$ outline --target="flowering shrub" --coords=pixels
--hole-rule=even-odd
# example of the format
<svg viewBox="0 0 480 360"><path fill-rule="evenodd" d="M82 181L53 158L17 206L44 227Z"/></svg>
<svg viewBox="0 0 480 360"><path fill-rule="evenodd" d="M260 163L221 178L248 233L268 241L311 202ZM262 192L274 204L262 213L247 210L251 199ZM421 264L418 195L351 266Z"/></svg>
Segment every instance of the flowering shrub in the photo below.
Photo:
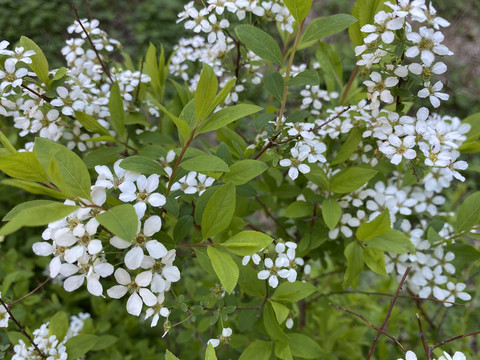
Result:
<svg viewBox="0 0 480 360"><path fill-rule="evenodd" d="M44 227L28 240L29 270L13 270L6 253L2 259L4 277L0 310L0 326L7 329L13 359L126 358L127 354L149 358L201 358L279 359L362 358L418 358L412 350L422 341L426 359L461 359L474 354L467 341L479 331L459 336L467 339L451 357L446 350L465 328L441 329L449 307L473 306L464 265L480 258L474 246L480 218L479 193L470 194L459 207L447 190L465 181L466 161L460 159L461 153L476 153L479 133L476 114L463 121L454 116L438 114L448 96L442 87L447 67L440 59L452 55L440 30L450 24L423 0L388 2L358 0L351 15L340 14L309 20L311 0L233 1L209 0L203 8L190 1L177 18L193 36L180 41L170 57L152 44L137 67L127 55L121 64L111 56L121 44L101 29L98 20L78 18L67 30L72 37L61 50L67 66L52 71L41 49L30 39L22 36L17 47L0 42L1 122L9 125L1 133L0 165L5 186L24 190L14 207L4 216L0 234L15 253L16 232L29 227ZM334 46L321 40L347 29L355 49L356 65L347 82L343 78L342 63ZM31 333L27 302L40 301L36 291L50 286L56 314L42 313L51 320ZM42 268L47 279L30 292L26 291L34 267ZM367 295L392 297L387 308L359 302ZM143 332L137 344L132 332L121 333L118 323ZM359 325L331 309L346 311L367 323ZM329 301L352 307L360 304L371 319ZM400 319L393 308L401 296L405 318ZM68 319L74 308L92 313ZM444 314L439 326L434 325L438 313ZM365 331L370 327L376 331L375 338ZM375 347L381 335L388 339ZM79 300L90 301L85 309ZM424 332L422 321L431 326Z"/></svg>

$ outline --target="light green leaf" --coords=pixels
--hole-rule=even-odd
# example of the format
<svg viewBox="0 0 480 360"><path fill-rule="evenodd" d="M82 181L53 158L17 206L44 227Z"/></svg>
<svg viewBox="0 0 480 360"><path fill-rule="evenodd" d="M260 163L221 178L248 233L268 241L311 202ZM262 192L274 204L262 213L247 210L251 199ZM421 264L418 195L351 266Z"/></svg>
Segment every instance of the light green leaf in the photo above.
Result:
<svg viewBox="0 0 480 360"><path fill-rule="evenodd" d="M288 86L304 86L308 85L313 86L318 86L320 82L320 77L317 71L315 70L305 70L289 80L286 84Z"/></svg>
<svg viewBox="0 0 480 360"><path fill-rule="evenodd" d="M336 165L348 160L354 152L358 149L358 145L362 142L362 136L361 132L358 127L354 127L350 132L348 137L345 142L340 149L335 159L333 160L332 165Z"/></svg>
<svg viewBox="0 0 480 360"><path fill-rule="evenodd" d="M37 203L33 206L23 204L17 205L23 207L19 212L15 208L10 211L14 212L14 216L9 215L10 221L0 229L0 235L7 235L17 230L22 227L26 227L46 225L51 222L62 219L76 210L79 206L71 206L55 201L51 201L47 202Z"/></svg>
<svg viewBox="0 0 480 360"><path fill-rule="evenodd" d="M458 211L456 225L456 233L458 233L469 229L480 222L480 192L476 192L471 195L467 197L460 207Z"/></svg>
<svg viewBox="0 0 480 360"><path fill-rule="evenodd" d="M399 231L395 230L390 230L390 231L368 241L368 245L370 248L374 248L385 251L394 253L401 254L408 252L415 252L415 248L411 242L408 236Z"/></svg>
<svg viewBox="0 0 480 360"><path fill-rule="evenodd" d="M386 209L371 221L370 222L361 224L358 228L356 232L356 236L358 240L364 241L368 241L376 237L383 235L391 230L391 221L389 211L390 210Z"/></svg>
<svg viewBox="0 0 480 360"><path fill-rule="evenodd" d="M256 340L247 347L242 353L239 360L253 360L251 359L260 360L269 360L272 353L273 347L273 343L271 342Z"/></svg>
<svg viewBox="0 0 480 360"><path fill-rule="evenodd" d="M87 167L88 168L93 168L97 165L104 165L120 158L120 154L124 151L124 147L101 147L90 152L85 156L83 160Z"/></svg>
<svg viewBox="0 0 480 360"><path fill-rule="evenodd" d="M177 357L167 349L166 352L165 356L165 360L181 360Z"/></svg>
<svg viewBox="0 0 480 360"><path fill-rule="evenodd" d="M264 85L266 90L276 99L280 102L282 102L285 84L284 85L284 80L282 76L277 72L274 72L267 76L264 81Z"/></svg>
<svg viewBox="0 0 480 360"><path fill-rule="evenodd" d="M76 118L86 129L98 134L106 136L110 136L110 134L107 129L102 126L94 117L83 112L75 111L75 116Z"/></svg>
<svg viewBox="0 0 480 360"><path fill-rule="evenodd" d="M219 233L227 228L233 217L236 205L236 191L233 183L229 182L229 183L222 185L210 198L204 210L201 224L202 230L203 239L209 238Z"/></svg>
<svg viewBox="0 0 480 360"><path fill-rule="evenodd" d="M271 302L267 302L263 308L262 312L263 322L265 329L272 340L284 341L288 341L288 336L284 332L277 322L273 308Z"/></svg>
<svg viewBox="0 0 480 360"><path fill-rule="evenodd" d="M330 230L334 229L340 219L342 214L342 210L340 206L336 200L332 198L326 198L322 203L321 209L322 211L322 216L326 224Z"/></svg>
<svg viewBox="0 0 480 360"><path fill-rule="evenodd" d="M311 284L298 281L291 283L289 282L285 282L279 285L270 299L281 302L297 302L307 297L316 291L316 287Z"/></svg>
<svg viewBox="0 0 480 360"><path fill-rule="evenodd" d="M230 172L224 175L224 180L227 182L231 181L236 185L242 185L248 182L254 178L258 176L268 169L268 166L264 162L257 160L252 160L248 159L246 160L241 160L236 162L230 166Z"/></svg>
<svg viewBox="0 0 480 360"><path fill-rule="evenodd" d="M138 226L138 219L134 207L130 204L123 204L114 207L107 211L96 216L96 220L108 230L125 241L132 242L136 235Z"/></svg>
<svg viewBox="0 0 480 360"><path fill-rule="evenodd" d="M212 155L200 155L188 159L181 162L180 165L182 168L188 171L207 172L211 171L216 172L228 172L230 171L228 166L223 160L216 156Z"/></svg>
<svg viewBox="0 0 480 360"><path fill-rule="evenodd" d="M224 101L235 85L237 79L232 77L218 93L215 97L215 98L212 105L212 111L219 105L224 102Z"/></svg>
<svg viewBox="0 0 480 360"><path fill-rule="evenodd" d="M318 343L311 338L303 334L299 333L289 333L289 343L291 351L293 356L302 358L307 359L316 359L327 358L325 353L322 349Z"/></svg>
<svg viewBox="0 0 480 360"><path fill-rule="evenodd" d="M273 242L273 238L263 233L257 231L253 231L247 230L248 231L243 231L237 234L225 242L220 245L227 248L230 251L235 254L241 256L253 255L262 249L265 248Z"/></svg>
<svg viewBox="0 0 480 360"><path fill-rule="evenodd" d="M305 30L300 40L299 49L303 49L324 38L338 33L346 29L350 26L358 21L355 17L347 14L337 14L329 16L317 18L310 23Z"/></svg>
<svg viewBox="0 0 480 360"><path fill-rule="evenodd" d="M335 175L331 179L331 189L336 193L349 193L356 190L365 184L377 174L377 171L370 168L356 167L351 167L341 171Z"/></svg>
<svg viewBox="0 0 480 360"><path fill-rule="evenodd" d="M16 153L17 151L2 131L0 131L0 141L6 150L11 153Z"/></svg>
<svg viewBox="0 0 480 360"><path fill-rule="evenodd" d="M274 38L265 32L251 25L238 25L235 30L239 38L246 46L250 50L265 60L274 62L281 65L283 64L283 59L281 50Z"/></svg>
<svg viewBox="0 0 480 360"><path fill-rule="evenodd" d="M81 334L71 338L65 343L66 351L68 355L68 358L75 359L82 357L84 355L94 347L98 341L99 337L95 335L87 334Z"/></svg>
<svg viewBox="0 0 480 360"><path fill-rule="evenodd" d="M163 167L159 163L154 160L143 156L137 155L131 156L126 158L120 163L120 167L124 169L132 171L141 173L145 175L157 174L160 175L167 175Z"/></svg>
<svg viewBox="0 0 480 360"><path fill-rule="evenodd" d="M197 123L202 121L208 117L213 111L212 104L216 96L217 91L218 87L218 81L216 76L212 68L208 65L204 63L203 67L198 84L196 89L194 98L195 108L195 119Z"/></svg>
<svg viewBox="0 0 480 360"><path fill-rule="evenodd" d="M290 312L290 309L286 306L280 303L272 301L269 299L270 304L271 304L275 314L278 324L282 324L287 318Z"/></svg>
<svg viewBox="0 0 480 360"><path fill-rule="evenodd" d="M286 209L285 208L284 216L290 218L295 218L308 217L312 216L313 212L313 206L311 203L304 201L295 201L288 205Z"/></svg>
<svg viewBox="0 0 480 360"><path fill-rule="evenodd" d="M150 42L145 58L145 70L146 74L150 77L151 81L150 83L158 99L160 99L162 92L162 84L160 80L160 73L157 60L157 51L155 46Z"/></svg>
<svg viewBox="0 0 480 360"><path fill-rule="evenodd" d="M6 214L2 220L3 221L9 221L13 218L21 211L28 208L37 206L42 205L54 204L58 204L58 202L49 200L45 200L41 199L43 200L36 200L28 201L21 203L17 205Z"/></svg>
<svg viewBox="0 0 480 360"><path fill-rule="evenodd" d="M197 134L199 134L219 129L235 121L258 112L264 109L256 105L246 104L240 104L233 106L224 108L220 110L215 113L201 125L198 129Z"/></svg>
<svg viewBox="0 0 480 360"><path fill-rule="evenodd" d="M287 7L290 13L295 19L298 23L301 23L306 17L310 11L312 3L312 0L283 0L283 1Z"/></svg>
<svg viewBox="0 0 480 360"><path fill-rule="evenodd" d="M150 101L167 115L174 123L177 128L177 129L181 143L184 144L186 140L189 136L191 131L190 127L186 121L176 116L172 113L165 107L159 102L153 99L150 99Z"/></svg>
<svg viewBox="0 0 480 360"><path fill-rule="evenodd" d="M219 279L223 287L228 294L231 294L235 287L238 281L239 275L239 270L237 265L230 255L218 250L212 246L207 247L207 254L211 261L213 268Z"/></svg>
<svg viewBox="0 0 480 360"><path fill-rule="evenodd" d="M19 179L40 182L47 182L48 180L47 175L34 153L30 152L16 152L0 157L0 170L12 177Z"/></svg>
<svg viewBox="0 0 480 360"><path fill-rule="evenodd" d="M61 342L65 336L69 327L69 319L66 313L62 311L55 313L55 315L50 319L49 326L49 336L54 335L55 335L58 341Z"/></svg>
<svg viewBox="0 0 480 360"><path fill-rule="evenodd" d="M32 63L28 65L35 73L42 83L46 84L50 83L49 82L49 78L48 74L49 70L48 62L43 52L37 44L33 41L27 37L23 36L20 39L20 45L26 50L31 50L35 51L35 55L31 56Z"/></svg>
<svg viewBox="0 0 480 360"><path fill-rule="evenodd" d="M353 241L345 247L344 254L347 260L347 266L346 271L344 277L343 287L346 288L351 284L355 285L358 281L360 273L363 269L364 260L363 259L363 249L357 241Z"/></svg>
<svg viewBox="0 0 480 360"><path fill-rule="evenodd" d="M320 64L326 87L328 91L338 91L343 88L342 71L342 63L339 56L338 52L334 46L328 43L323 42L319 41L317 49L316 54L317 59Z"/></svg>
<svg viewBox="0 0 480 360"><path fill-rule="evenodd" d="M352 42L354 46L358 46L363 44L363 39L366 35L366 33L361 32L360 28L367 24L374 24L374 17L380 10L384 10L388 12L392 10L384 4L385 0L357 0L354 5L352 12L352 16L359 20L349 27L349 35Z"/></svg>
<svg viewBox="0 0 480 360"><path fill-rule="evenodd" d="M116 82L111 88L108 107L110 112L110 123L118 135L121 141L125 141L127 134L125 126L125 113L123 105L123 100L120 91L119 86Z"/></svg>
<svg viewBox="0 0 480 360"><path fill-rule="evenodd" d="M274 353L277 358L283 360L293 360L292 354L288 342L283 340L284 341L277 341L275 342Z"/></svg>
<svg viewBox="0 0 480 360"><path fill-rule="evenodd" d="M54 190L50 188L35 182L21 180L13 179L6 179L1 181L2 184L19 188L24 190L33 194L46 195L58 199L66 199L68 196L62 192Z"/></svg>
<svg viewBox="0 0 480 360"><path fill-rule="evenodd" d="M108 348L117 342L119 339L118 337L111 335L103 335L98 337L98 340L96 344L91 350L94 351L98 351L103 350Z"/></svg>
<svg viewBox="0 0 480 360"><path fill-rule="evenodd" d="M385 255L383 251L379 249L369 247L365 247L363 253L363 259L366 265L373 271L381 275L387 275L385 264Z"/></svg>

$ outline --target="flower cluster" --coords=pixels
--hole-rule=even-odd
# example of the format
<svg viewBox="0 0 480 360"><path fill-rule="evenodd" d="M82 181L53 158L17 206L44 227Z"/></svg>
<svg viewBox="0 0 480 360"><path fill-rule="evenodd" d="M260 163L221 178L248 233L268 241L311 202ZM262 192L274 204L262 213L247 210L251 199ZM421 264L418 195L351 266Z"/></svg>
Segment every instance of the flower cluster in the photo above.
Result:
<svg viewBox="0 0 480 360"><path fill-rule="evenodd" d="M444 355L440 356L437 360L465 360L467 359L465 355L461 352L457 351L454 353L453 357L446 352L444 350ZM406 352L405 356L405 360L417 360L417 356L416 355L413 351L410 350ZM396 360L404 360L400 358Z"/></svg>
<svg viewBox="0 0 480 360"><path fill-rule="evenodd" d="M49 335L49 323L42 324L41 327L33 331L33 340L41 352L46 355L48 360L55 360L53 359L65 360L68 356L65 345L67 341L77 335L79 335L83 328L85 320L90 318L90 314L86 313L80 313L77 315L71 316L69 327L63 339L60 342L55 335ZM23 340L19 340L19 343L13 347L14 354L11 360L20 360L35 359L39 356L33 345L27 347Z"/></svg>

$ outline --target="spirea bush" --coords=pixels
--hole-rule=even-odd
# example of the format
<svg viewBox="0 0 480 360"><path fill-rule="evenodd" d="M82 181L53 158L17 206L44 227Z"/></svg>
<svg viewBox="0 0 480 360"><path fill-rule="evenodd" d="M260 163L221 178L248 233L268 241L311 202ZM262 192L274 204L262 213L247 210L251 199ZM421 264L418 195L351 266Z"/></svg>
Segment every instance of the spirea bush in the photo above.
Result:
<svg viewBox="0 0 480 360"><path fill-rule="evenodd" d="M205 4L188 3L177 18L192 35L181 39L171 55L152 43L139 65L123 52L123 63L114 60L122 45L107 35L96 19L77 19L66 31L72 36L61 50L66 66L50 70L47 58L33 40L23 36L16 45L0 42L0 87L2 196L10 203L2 222L0 324L2 328L0 356L16 359L293 359L463 359L476 357L475 335L480 334L473 296L479 252L476 248L480 218L480 197L466 177L468 165L479 168L471 154L478 152L479 115L462 120L444 110L447 67L441 60L453 54L444 43L443 29L450 24L425 0L377 1L357 0L351 15L341 14L316 18L309 16L312 0L237 1L209 0ZM348 28L355 68L345 76L335 43L322 41Z"/></svg>

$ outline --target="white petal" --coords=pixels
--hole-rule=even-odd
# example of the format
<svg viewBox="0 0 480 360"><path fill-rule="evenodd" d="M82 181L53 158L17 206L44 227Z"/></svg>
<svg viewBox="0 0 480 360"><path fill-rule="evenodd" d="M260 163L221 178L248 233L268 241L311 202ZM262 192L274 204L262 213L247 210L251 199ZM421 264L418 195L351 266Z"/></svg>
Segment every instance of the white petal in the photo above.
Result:
<svg viewBox="0 0 480 360"><path fill-rule="evenodd" d="M122 285L126 285L130 284L131 280L130 274L124 269L122 268L118 268L115 272L114 276L117 282Z"/></svg>
<svg viewBox="0 0 480 360"><path fill-rule="evenodd" d="M157 193L152 193L148 198L148 204L149 202L152 206L159 207L165 205L166 201L166 199L164 195Z"/></svg>
<svg viewBox="0 0 480 360"><path fill-rule="evenodd" d="M267 279L270 275L270 271L266 270L261 270L257 275L258 279L263 280Z"/></svg>
<svg viewBox="0 0 480 360"><path fill-rule="evenodd" d="M136 246L129 250L125 256L124 261L126 267L131 270L134 270L139 268L142 262L144 255L143 249L138 246Z"/></svg>
<svg viewBox="0 0 480 360"><path fill-rule="evenodd" d="M87 280L87 289L92 295L97 296L102 296L103 290L103 288L101 284L98 279L99 278L93 277L88 277Z"/></svg>
<svg viewBox="0 0 480 360"><path fill-rule="evenodd" d="M103 249L101 241L97 239L93 239L95 240L91 240L88 245L88 250L89 254L94 255L92 254L97 254Z"/></svg>
<svg viewBox="0 0 480 360"><path fill-rule="evenodd" d="M148 306L154 306L157 302L157 298L150 290L143 288L139 290L139 293L144 303Z"/></svg>
<svg viewBox="0 0 480 360"><path fill-rule="evenodd" d="M66 279L64 283L64 289L69 292L71 292L77 289L83 284L85 277L85 275L75 275L77 276L72 276Z"/></svg>
<svg viewBox="0 0 480 360"><path fill-rule="evenodd" d="M144 223L144 229L143 233L147 236L151 236L156 233L161 229L162 223L161 219L159 216L155 215L148 218Z"/></svg>
<svg viewBox="0 0 480 360"><path fill-rule="evenodd" d="M48 256L52 254L54 250L54 246L49 243L45 242L38 242L33 244L32 249L35 254L39 256Z"/></svg>
<svg viewBox="0 0 480 360"><path fill-rule="evenodd" d="M268 279L269 284L272 288L276 288L278 285L278 279L275 275L271 275L273 276L270 276L269 281Z"/></svg>
<svg viewBox="0 0 480 360"><path fill-rule="evenodd" d="M115 236L110 239L110 244L116 248L119 249L125 249L129 247L132 243L124 240L118 237L119 236Z"/></svg>
<svg viewBox="0 0 480 360"><path fill-rule="evenodd" d="M159 242L156 240L151 240L146 243L146 247L149 254L151 256L156 259L158 259L164 257L167 253L168 252L164 245Z"/></svg>
<svg viewBox="0 0 480 360"><path fill-rule="evenodd" d="M113 265L109 264L111 263L104 262L97 265L94 265L94 270L99 276L104 277L110 276L113 273L114 269Z"/></svg>
<svg viewBox="0 0 480 360"><path fill-rule="evenodd" d="M69 263L73 263L77 261L84 253L85 249L84 246L78 245L74 247L66 250L65 253L65 261L67 261Z"/></svg>
<svg viewBox="0 0 480 360"><path fill-rule="evenodd" d="M128 313L135 316L139 316L141 312L143 303L139 295L135 292L133 293L132 293L127 302L126 308Z"/></svg>
<svg viewBox="0 0 480 360"><path fill-rule="evenodd" d="M162 273L162 274L168 281L172 282L176 282L180 280L180 273L179 269L175 266L171 266L163 268Z"/></svg>
<svg viewBox="0 0 480 360"><path fill-rule="evenodd" d="M144 271L136 276L135 279L136 284L141 287L145 287L147 286L151 283L152 279L152 273L149 271Z"/></svg>

